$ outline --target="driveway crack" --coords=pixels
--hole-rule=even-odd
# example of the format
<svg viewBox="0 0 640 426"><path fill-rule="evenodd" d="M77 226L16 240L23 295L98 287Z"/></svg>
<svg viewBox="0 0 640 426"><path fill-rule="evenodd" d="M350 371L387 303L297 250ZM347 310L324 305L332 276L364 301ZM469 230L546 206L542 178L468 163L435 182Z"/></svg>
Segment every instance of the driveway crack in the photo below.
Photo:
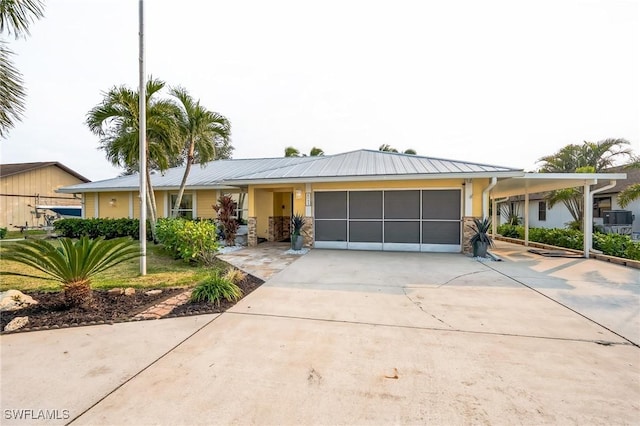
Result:
<svg viewBox="0 0 640 426"><path fill-rule="evenodd" d="M451 282L458 279L459 278L466 276L472 275L480 273L485 273L488 271L484 270L480 270L480 271L469 272L469 273L459 275L452 278L440 285L435 288L439 288L450 283Z"/></svg>
<svg viewBox="0 0 640 426"><path fill-rule="evenodd" d="M447 327L451 329L453 329L453 327L435 315L431 313L426 311L422 306L421 302L415 300L410 297L406 290L406 287L402 287L403 292L409 301L417 307L424 313L430 316L441 323Z"/></svg>

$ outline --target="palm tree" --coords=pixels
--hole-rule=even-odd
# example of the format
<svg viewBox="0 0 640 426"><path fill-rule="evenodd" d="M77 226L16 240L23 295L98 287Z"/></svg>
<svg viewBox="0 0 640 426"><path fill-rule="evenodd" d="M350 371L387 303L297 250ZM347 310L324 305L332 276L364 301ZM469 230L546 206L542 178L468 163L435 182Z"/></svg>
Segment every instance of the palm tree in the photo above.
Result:
<svg viewBox="0 0 640 426"><path fill-rule="evenodd" d="M413 155L417 155L417 153L414 149L410 148L408 149L407 149L403 152L404 154Z"/></svg>
<svg viewBox="0 0 640 426"><path fill-rule="evenodd" d="M622 191L618 195L618 203L623 209L633 201L640 198L640 184L632 184L627 187Z"/></svg>
<svg viewBox="0 0 640 426"><path fill-rule="evenodd" d="M171 94L179 101L180 113L177 117L178 128L182 139L185 143L186 155L186 162L185 169L178 194L173 209L173 216L177 215L182 199L190 171L196 155L202 167L216 158L216 141L228 141L230 134L230 123L225 117L215 112L209 111L192 98L184 88L177 87L171 90Z"/></svg>
<svg viewBox="0 0 640 426"><path fill-rule="evenodd" d="M313 147L310 151L310 156L323 156L325 155L324 151L320 148L316 147Z"/></svg>
<svg viewBox="0 0 640 426"><path fill-rule="evenodd" d="M86 123L90 130L100 137L100 149L104 150L109 161L114 165L130 169L139 167L139 93L124 86L111 88L104 96L103 101L87 113ZM143 169L147 176L148 204L150 215L149 219L154 231L157 218L157 207L150 174L150 166L154 165L163 171L171 166L171 162L179 153L182 147L176 118L182 113L172 101L157 99L157 95L165 86L164 82L151 78L146 85L146 141L147 163Z"/></svg>
<svg viewBox="0 0 640 426"><path fill-rule="evenodd" d="M285 157L299 157L300 155L300 151L294 147L290 146L285 148Z"/></svg>
<svg viewBox="0 0 640 426"><path fill-rule="evenodd" d="M100 238L92 240L85 236L74 243L70 238L59 238L59 248L44 240L26 240L15 245L3 254L3 259L21 263L32 267L46 274L50 278L43 278L61 282L65 299L68 306L75 306L92 307L91 279L97 274L125 261L139 256L139 247L129 238L122 238L107 240ZM41 276L10 272L3 272L2 275L16 275L43 279Z"/></svg>
<svg viewBox="0 0 640 426"><path fill-rule="evenodd" d="M388 144L382 144L378 149L379 151L388 152L392 152L396 153L399 151Z"/></svg>
<svg viewBox="0 0 640 426"><path fill-rule="evenodd" d="M26 95L21 74L12 62L11 57L14 53L9 49L7 44L4 40L0 40L0 137L5 138L9 129L14 127L16 121L20 120L24 111L24 102ZM35 20L43 17L44 6L40 0L0 0L0 34L6 34L15 38L24 37L29 34L29 25Z"/></svg>
<svg viewBox="0 0 640 426"><path fill-rule="evenodd" d="M621 157L632 157L632 151L625 146L630 144L627 140L610 138L595 143L586 141L581 145L571 144L564 147L554 154L543 157L537 161L544 162L538 171L552 173L595 173L600 172L614 165L615 161ZM574 219L573 226L582 230L582 225L584 210L582 188L568 188L550 192L547 197L550 207L560 202L564 204Z"/></svg>

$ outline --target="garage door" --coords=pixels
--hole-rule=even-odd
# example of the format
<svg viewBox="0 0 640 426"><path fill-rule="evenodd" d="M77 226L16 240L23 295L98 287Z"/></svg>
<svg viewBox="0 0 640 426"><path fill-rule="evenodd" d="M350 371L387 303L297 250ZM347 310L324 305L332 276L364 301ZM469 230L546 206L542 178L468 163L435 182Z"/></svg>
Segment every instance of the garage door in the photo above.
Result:
<svg viewBox="0 0 640 426"><path fill-rule="evenodd" d="M318 191L314 193L315 239L315 247L322 248L409 251L432 251L455 252L461 251L461 191L456 189L444 190L387 190L365 191Z"/></svg>

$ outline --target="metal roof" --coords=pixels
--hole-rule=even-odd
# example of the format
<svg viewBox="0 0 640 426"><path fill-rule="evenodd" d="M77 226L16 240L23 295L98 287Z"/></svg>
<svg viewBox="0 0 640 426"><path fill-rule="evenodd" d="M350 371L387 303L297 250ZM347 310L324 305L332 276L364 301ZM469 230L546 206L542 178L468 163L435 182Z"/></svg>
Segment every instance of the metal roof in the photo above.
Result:
<svg viewBox="0 0 640 426"><path fill-rule="evenodd" d="M192 167L187 183L188 188L225 188L253 183L265 183L273 181L308 181L349 180L427 178L441 178L458 176L473 177L512 176L523 175L521 169L404 154L367 150L359 150L330 156L308 157L291 157L252 159L218 160L208 163L203 168L196 164ZM112 179L66 187L58 191L67 193L82 192L130 190L138 188L139 178L137 174ZM179 188L184 172L184 167L178 167L150 176L155 189L168 189Z"/></svg>
<svg viewBox="0 0 640 426"><path fill-rule="evenodd" d="M499 181L490 193L491 198L499 198L522 195L526 193L531 194L555 190L582 186L586 184L591 185L595 185L603 180L623 180L627 177L626 173L526 173L522 176L516 177Z"/></svg>

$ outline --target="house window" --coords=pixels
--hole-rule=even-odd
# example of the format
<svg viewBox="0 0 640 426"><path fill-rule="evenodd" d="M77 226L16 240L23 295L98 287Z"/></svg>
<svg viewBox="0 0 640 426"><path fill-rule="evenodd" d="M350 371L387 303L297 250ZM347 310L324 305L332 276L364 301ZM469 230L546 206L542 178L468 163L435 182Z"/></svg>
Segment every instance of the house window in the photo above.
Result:
<svg viewBox="0 0 640 426"><path fill-rule="evenodd" d="M538 204L538 220L541 221L546 221L547 209L547 205L546 201L539 201Z"/></svg>
<svg viewBox="0 0 640 426"><path fill-rule="evenodd" d="M600 218L604 217L603 211L611 210L611 197L607 197L605 198L598 198L594 199L593 208L593 218Z"/></svg>
<svg viewBox="0 0 640 426"><path fill-rule="evenodd" d="M242 192L240 193L235 193L229 194L235 203L236 205L236 210L235 214L236 218L241 224L245 224L248 216L248 210L247 193Z"/></svg>
<svg viewBox="0 0 640 426"><path fill-rule="evenodd" d="M193 219L193 198L192 194L183 194L179 208L177 211L176 217L181 217L189 219ZM171 194L170 198L170 202L171 216L174 217L174 206L177 199L177 194Z"/></svg>

